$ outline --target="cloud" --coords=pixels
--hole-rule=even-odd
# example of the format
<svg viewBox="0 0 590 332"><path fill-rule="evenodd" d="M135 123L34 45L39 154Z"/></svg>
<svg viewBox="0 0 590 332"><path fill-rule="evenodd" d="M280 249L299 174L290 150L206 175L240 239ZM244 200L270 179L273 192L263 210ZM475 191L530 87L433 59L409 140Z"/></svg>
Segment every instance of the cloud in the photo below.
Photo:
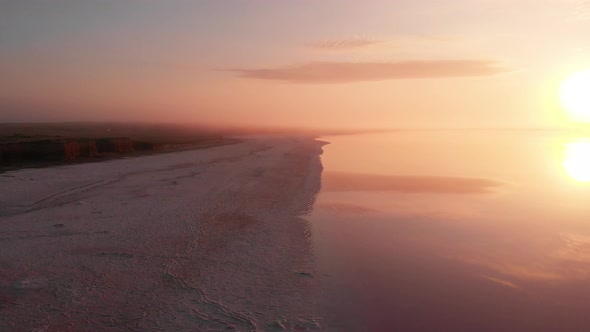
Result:
<svg viewBox="0 0 590 332"><path fill-rule="evenodd" d="M239 76L245 78L260 79L293 82L298 83L343 83L400 79L438 78L469 77L487 76L505 72L508 70L495 61L481 60L435 60L433 61L372 62L314 62L296 65L274 68L250 69L229 69Z"/></svg>
<svg viewBox="0 0 590 332"><path fill-rule="evenodd" d="M384 41L372 39L365 37L352 37L354 38L335 40L328 40L317 42L312 43L308 43L306 46L313 49L331 51L340 51L354 49L362 48L384 43Z"/></svg>
<svg viewBox="0 0 590 332"><path fill-rule="evenodd" d="M580 1L577 6L574 13L574 19L577 20L583 21L590 20L590 0L585 0L587 1Z"/></svg>
<svg viewBox="0 0 590 332"><path fill-rule="evenodd" d="M516 289L520 289L520 287L513 283L507 280L502 279L485 275L482 275L482 278L486 279L500 285L511 288Z"/></svg>

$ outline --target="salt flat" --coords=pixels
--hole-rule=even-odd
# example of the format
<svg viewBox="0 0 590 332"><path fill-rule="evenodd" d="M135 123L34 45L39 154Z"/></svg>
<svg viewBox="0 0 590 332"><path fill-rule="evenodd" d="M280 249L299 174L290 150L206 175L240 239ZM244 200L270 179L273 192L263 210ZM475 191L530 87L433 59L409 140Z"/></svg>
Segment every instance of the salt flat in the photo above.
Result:
<svg viewBox="0 0 590 332"><path fill-rule="evenodd" d="M320 186L321 163L319 157L323 143L307 137L254 137L232 145L134 158L39 169L27 169L0 174L0 330L74 331L97 330L308 330L321 329L314 297L316 287L308 224L301 216L309 212Z"/></svg>

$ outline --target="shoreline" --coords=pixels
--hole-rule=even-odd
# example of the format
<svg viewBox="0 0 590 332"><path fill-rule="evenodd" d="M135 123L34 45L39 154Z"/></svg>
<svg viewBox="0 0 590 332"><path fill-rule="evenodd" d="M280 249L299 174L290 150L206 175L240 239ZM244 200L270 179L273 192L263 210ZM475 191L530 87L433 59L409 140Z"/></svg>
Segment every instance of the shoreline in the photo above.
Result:
<svg viewBox="0 0 590 332"><path fill-rule="evenodd" d="M0 273L3 277L0 286L0 329L37 329L73 331L77 330L118 328L137 329L231 329L244 330L322 329L315 297L317 289L308 223L299 216L309 213L320 187L322 142L309 137L256 137L234 144L194 150L112 160L102 163L87 163L48 168L26 169L10 172L11 177L0 177L0 185L6 189L0 195Z"/></svg>

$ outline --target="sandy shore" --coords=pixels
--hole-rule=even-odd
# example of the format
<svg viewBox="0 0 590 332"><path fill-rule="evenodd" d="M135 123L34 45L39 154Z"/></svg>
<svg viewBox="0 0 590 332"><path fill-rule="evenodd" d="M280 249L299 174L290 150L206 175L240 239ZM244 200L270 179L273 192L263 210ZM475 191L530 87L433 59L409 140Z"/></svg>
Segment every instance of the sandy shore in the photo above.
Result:
<svg viewBox="0 0 590 332"><path fill-rule="evenodd" d="M317 288L307 222L299 217L309 211L320 186L321 164L319 158L322 143L309 138L267 138L251 138L242 143L211 148L104 162L8 172L0 175L0 330L5 331L200 330L321 330L314 296Z"/></svg>

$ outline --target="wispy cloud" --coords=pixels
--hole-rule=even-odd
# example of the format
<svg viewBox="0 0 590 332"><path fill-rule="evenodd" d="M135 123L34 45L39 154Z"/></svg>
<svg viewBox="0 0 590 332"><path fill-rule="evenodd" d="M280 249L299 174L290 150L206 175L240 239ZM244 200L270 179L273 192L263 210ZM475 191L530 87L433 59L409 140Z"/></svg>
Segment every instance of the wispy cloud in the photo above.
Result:
<svg viewBox="0 0 590 332"><path fill-rule="evenodd" d="M274 68L244 69L228 69L241 77L247 78L283 81L299 83L343 83L400 79L435 78L468 77L487 76L508 71L496 61L482 60L434 60L430 61L375 62L314 62L296 65Z"/></svg>
<svg viewBox="0 0 590 332"><path fill-rule="evenodd" d="M575 9L574 15L574 19L577 20L590 20L590 0L581 0L577 5Z"/></svg>
<svg viewBox="0 0 590 332"><path fill-rule="evenodd" d="M333 51L339 51L362 48L384 43L384 41L369 38L367 37L356 36L346 39L339 39L327 40L316 42L306 44L307 47L318 50Z"/></svg>
<svg viewBox="0 0 590 332"><path fill-rule="evenodd" d="M513 283L507 280L499 278L489 276L485 275L482 275L482 278L486 279L500 285L511 288L516 289L520 289L520 287Z"/></svg>

